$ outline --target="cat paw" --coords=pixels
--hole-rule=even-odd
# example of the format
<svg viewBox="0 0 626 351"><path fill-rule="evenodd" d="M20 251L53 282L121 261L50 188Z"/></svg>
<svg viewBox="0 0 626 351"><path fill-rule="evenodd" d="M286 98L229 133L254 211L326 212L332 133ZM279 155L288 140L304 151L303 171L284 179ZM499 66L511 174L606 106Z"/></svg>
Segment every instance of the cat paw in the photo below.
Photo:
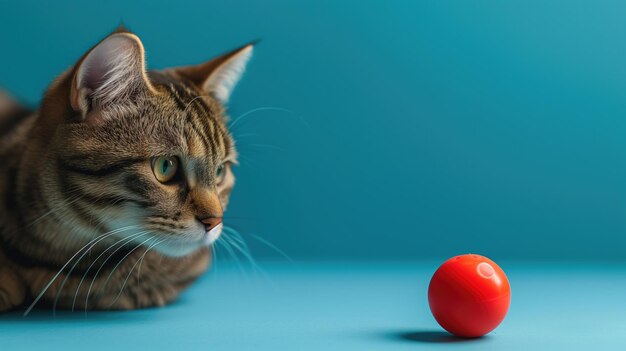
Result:
<svg viewBox="0 0 626 351"><path fill-rule="evenodd" d="M8 311L20 305L24 302L26 290L23 283L14 272L6 268L0 268L0 312Z"/></svg>

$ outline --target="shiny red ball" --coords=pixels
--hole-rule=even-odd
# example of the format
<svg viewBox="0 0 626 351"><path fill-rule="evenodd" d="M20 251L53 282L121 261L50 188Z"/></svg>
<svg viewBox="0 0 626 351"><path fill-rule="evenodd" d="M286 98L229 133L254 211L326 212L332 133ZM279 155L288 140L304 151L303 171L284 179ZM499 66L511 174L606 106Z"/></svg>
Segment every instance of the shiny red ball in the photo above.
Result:
<svg viewBox="0 0 626 351"><path fill-rule="evenodd" d="M429 304L433 316L444 329L457 336L470 338L483 336L497 327L505 317L510 305L510 285L504 272L495 262L483 256L470 254L453 257L442 264L434 274L430 282L428 293Z"/></svg>

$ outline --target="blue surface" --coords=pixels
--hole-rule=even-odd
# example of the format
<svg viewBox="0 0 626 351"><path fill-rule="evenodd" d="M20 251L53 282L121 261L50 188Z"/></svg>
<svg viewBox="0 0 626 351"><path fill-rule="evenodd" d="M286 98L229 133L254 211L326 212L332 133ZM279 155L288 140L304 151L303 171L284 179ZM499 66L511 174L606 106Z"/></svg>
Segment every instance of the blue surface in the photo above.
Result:
<svg viewBox="0 0 626 351"><path fill-rule="evenodd" d="M257 258L276 259L277 252L251 235L260 235L299 261L372 260L368 263L264 264L267 273L241 273L235 265L220 265L182 296L176 304L160 309L115 313L59 313L55 320L44 310L24 319L18 314L0 315L0 350L56 349L65 350L347 350L443 349L518 350L598 350L626 348L626 265L593 263L625 260L626 217L626 2L530 1L519 2L473 1L293 1L187 1L175 6L171 1L37 2L0 0L0 84L31 104L36 104L47 84L122 20L144 40L150 68L196 63L254 39L262 38L248 71L232 98L230 110L234 118L246 115L234 129L243 158L226 223L240 230ZM426 288L436 263L383 263L378 260L443 260L456 254L474 251L502 263L511 281L513 296L510 314L500 328L486 338L466 342L443 335L427 309ZM581 260L581 263L505 263L509 260L543 260Z"/></svg>
<svg viewBox="0 0 626 351"><path fill-rule="evenodd" d="M354 1L186 1L176 5L170 1L60 1L38 2L0 0L0 83L31 103L37 101L47 84L122 20L144 40L151 68L199 62L250 40L262 38L249 70L233 96L231 111L234 118L256 108L271 106L294 111L260 110L249 115L235 129L243 156L228 222L246 233L262 235L297 259L443 259L462 252L481 252L496 260L509 259L623 260L626 243L626 57L626 2L620 1ZM277 257L273 251L250 239L256 257Z"/></svg>
<svg viewBox="0 0 626 351"><path fill-rule="evenodd" d="M430 314L427 303L427 285L437 263L419 263L353 264L343 263L263 264L265 275L247 269L245 275L235 266L220 265L182 296L179 302L166 308L116 313L61 313L53 320L50 312L39 312L25 319L20 314L0 315L0 344L2 350L120 350L137 349L168 350L386 350L437 349L448 350L466 349L495 350L617 350L626 348L626 330L624 294L626 290L626 266L567 264L501 264L508 275L512 288L512 304L507 318L495 332L484 338L475 340L454 339L442 332Z"/></svg>

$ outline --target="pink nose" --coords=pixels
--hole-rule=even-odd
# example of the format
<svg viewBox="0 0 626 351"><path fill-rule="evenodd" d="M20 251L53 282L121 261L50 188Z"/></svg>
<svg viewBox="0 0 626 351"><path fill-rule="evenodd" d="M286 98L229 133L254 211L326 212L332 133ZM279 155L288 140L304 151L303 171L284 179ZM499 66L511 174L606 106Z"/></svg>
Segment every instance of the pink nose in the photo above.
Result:
<svg viewBox="0 0 626 351"><path fill-rule="evenodd" d="M223 222L221 217L207 217L209 218L202 219L201 222L205 225L206 231L210 231L211 230Z"/></svg>

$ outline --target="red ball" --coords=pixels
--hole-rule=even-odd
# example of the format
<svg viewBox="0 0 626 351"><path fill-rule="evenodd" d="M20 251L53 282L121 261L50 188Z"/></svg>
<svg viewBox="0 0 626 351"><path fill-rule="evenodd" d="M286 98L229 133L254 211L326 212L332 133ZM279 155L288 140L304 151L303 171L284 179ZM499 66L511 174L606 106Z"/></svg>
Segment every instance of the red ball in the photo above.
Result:
<svg viewBox="0 0 626 351"><path fill-rule="evenodd" d="M497 327L504 319L510 304L510 285L504 272L495 262L483 256L468 254L453 257L442 264L434 274L429 285L428 294L429 303L432 314L439 324L447 331L457 336L470 338L483 336Z"/></svg>

